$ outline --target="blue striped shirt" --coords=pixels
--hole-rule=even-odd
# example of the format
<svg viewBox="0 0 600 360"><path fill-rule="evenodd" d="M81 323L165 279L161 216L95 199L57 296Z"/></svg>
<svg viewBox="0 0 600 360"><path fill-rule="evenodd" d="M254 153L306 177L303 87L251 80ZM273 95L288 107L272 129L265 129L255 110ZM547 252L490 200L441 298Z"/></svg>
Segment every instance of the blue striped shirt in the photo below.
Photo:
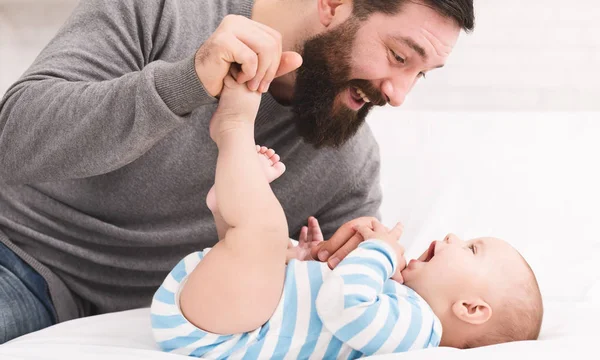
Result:
<svg viewBox="0 0 600 360"><path fill-rule="evenodd" d="M362 243L332 271L324 262L291 260L287 267L283 295L272 318L260 328L248 333L227 335L212 334L196 327L184 318L179 307L178 296L188 276L210 249L188 255L172 270L154 296L151 308L151 319L154 337L163 351L211 359L265 359L269 358L304 359L352 359L373 355L400 352L438 346L442 331L441 323L427 303L411 289L390 279L396 268L396 255L390 246L379 240L370 240Z"/></svg>

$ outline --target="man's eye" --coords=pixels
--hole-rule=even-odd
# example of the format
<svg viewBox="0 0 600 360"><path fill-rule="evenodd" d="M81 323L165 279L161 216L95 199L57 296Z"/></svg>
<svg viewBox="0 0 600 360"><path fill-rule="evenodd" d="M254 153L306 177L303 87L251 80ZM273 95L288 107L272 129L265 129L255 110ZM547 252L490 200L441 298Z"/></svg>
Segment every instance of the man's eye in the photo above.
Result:
<svg viewBox="0 0 600 360"><path fill-rule="evenodd" d="M392 50L390 50L392 55L394 58L398 63L403 64L405 63L405 59L400 56L397 54Z"/></svg>

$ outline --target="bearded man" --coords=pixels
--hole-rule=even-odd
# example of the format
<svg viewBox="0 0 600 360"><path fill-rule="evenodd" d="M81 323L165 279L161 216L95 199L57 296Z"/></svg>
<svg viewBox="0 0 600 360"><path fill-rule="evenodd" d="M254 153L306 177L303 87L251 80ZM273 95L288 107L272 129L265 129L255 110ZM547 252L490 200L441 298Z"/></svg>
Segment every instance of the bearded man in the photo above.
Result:
<svg viewBox="0 0 600 360"><path fill-rule="evenodd" d="M471 31L474 25L473 0L84 0L23 76L7 92L0 103L0 315L5 325L0 328L0 343L58 322L84 316L148 306L153 294L174 264L188 253L214 245L218 237L205 198L214 181L217 150L209 136L209 124L227 73L235 72L237 81L263 94L255 130L256 143L275 149L287 166L286 175L271 184L287 215L291 237L297 237L308 216L317 216L326 239L345 221L362 216L378 217L381 200L378 146L364 119L374 106L400 106L408 92L426 73L444 65L462 30ZM355 236L332 240L320 260L341 259L346 242L356 240Z"/></svg>

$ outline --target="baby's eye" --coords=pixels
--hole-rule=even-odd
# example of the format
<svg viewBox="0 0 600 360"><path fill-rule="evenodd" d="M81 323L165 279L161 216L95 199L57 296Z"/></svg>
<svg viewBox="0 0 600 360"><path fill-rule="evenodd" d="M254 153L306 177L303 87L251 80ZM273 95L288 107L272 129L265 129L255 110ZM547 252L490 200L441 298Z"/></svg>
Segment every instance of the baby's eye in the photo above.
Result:
<svg viewBox="0 0 600 360"><path fill-rule="evenodd" d="M470 245L469 246L469 250L470 248L474 255L476 253L475 248L476 247L472 244Z"/></svg>

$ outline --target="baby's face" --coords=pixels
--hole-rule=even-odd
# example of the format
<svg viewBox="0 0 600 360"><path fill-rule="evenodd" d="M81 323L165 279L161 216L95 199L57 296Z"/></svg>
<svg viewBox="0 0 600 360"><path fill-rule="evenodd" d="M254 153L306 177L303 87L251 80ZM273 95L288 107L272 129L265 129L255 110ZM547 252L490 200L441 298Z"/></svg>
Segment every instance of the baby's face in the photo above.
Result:
<svg viewBox="0 0 600 360"><path fill-rule="evenodd" d="M443 310L440 306L477 294L477 296L491 297L506 288L515 269L521 269L522 260L518 252L503 240L492 238L479 238L464 242L453 234L449 234L443 241L433 241L430 246L418 259L410 261L408 265L402 272L405 284L417 292L433 307L437 305L439 310Z"/></svg>

